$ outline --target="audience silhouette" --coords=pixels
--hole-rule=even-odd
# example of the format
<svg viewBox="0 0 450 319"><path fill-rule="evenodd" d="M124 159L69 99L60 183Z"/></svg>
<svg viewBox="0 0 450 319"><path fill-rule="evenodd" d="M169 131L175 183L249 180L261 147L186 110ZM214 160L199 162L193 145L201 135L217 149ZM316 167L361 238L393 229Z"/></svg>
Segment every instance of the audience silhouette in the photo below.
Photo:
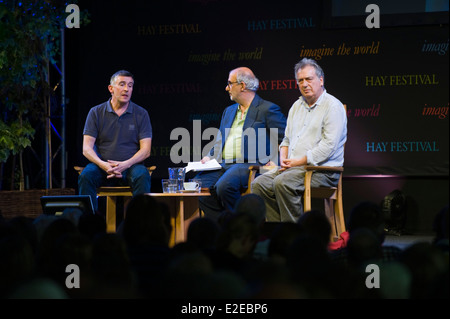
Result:
<svg viewBox="0 0 450 319"><path fill-rule="evenodd" d="M265 222L265 211L258 196L253 194L244 196L238 201L234 211L224 211L219 223L204 217L197 218L189 224L186 241L169 246L172 229L168 207L156 201L153 197L142 194L132 198L126 208L125 218L116 233L106 233L104 218L98 215L87 215L71 209L60 216L43 215L36 218L17 217L7 220L0 217L0 297L16 299L125 299L160 298L183 299L233 299L237 298L286 299L449 299L448 206L437 213L433 223L434 237L431 242L417 242L405 248L386 245L383 215L378 204L363 201L355 205L348 216L348 241L343 248L330 249L331 226L323 211L312 210L303 214L297 222L283 222L272 224ZM367 283L369 264L380 268L381 289L370 289ZM67 282L69 274L66 267L71 264L79 266L79 288L70 288ZM262 241L266 247L255 253Z"/></svg>
<svg viewBox="0 0 450 319"><path fill-rule="evenodd" d="M166 207L158 202L152 197L144 194L140 194L131 199L126 208L126 216L123 222L121 232L126 244L132 269L136 273L138 284L138 290L142 297L150 297L157 293L154 288L159 282L167 265L170 251L169 244L171 229L169 212Z"/></svg>
<svg viewBox="0 0 450 319"><path fill-rule="evenodd" d="M346 247L332 251L331 255L334 262L339 263L343 265L347 265L351 262L359 263L370 258L375 262L397 261L400 255L401 249L395 246L389 245L384 245L385 237L385 220L380 206L374 202L366 201L362 201L354 206L350 212L347 223L347 227L349 235L349 239ZM366 256L369 252L371 256Z"/></svg>

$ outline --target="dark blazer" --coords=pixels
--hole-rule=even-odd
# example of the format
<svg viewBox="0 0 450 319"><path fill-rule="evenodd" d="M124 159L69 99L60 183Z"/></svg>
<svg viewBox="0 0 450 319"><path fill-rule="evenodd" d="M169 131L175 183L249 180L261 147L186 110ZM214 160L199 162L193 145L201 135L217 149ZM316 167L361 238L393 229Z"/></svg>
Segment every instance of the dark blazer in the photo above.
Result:
<svg viewBox="0 0 450 319"><path fill-rule="evenodd" d="M264 100L256 94L248 110L246 118L244 123L241 150L242 158L236 162L254 163L260 165L264 165L270 160L278 163L278 146L281 142L284 136L286 124L286 117L281 111L279 106L269 101ZM223 113L218 134L214 146L210 152L210 157L214 158L220 163L222 160L222 151L229 132L235 118L238 108L237 103L226 108ZM274 129L271 141L271 128Z"/></svg>

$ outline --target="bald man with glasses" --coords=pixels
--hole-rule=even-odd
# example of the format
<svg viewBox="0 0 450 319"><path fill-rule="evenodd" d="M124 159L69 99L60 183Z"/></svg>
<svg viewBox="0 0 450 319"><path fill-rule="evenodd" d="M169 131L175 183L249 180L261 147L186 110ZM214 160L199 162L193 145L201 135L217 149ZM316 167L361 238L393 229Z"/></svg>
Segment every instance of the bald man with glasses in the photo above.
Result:
<svg viewBox="0 0 450 319"><path fill-rule="evenodd" d="M286 124L286 117L282 112L279 106L263 99L256 92L259 87L259 81L250 68L240 67L230 71L227 83L225 88L234 104L224 110L215 143L209 154L200 161L204 163L215 158L222 166L220 170L200 172L195 178L202 180L202 186L210 189L212 196L208 197L200 197L200 207L207 217L217 220L223 211L232 211L236 202L248 187L249 165L264 165L271 163L278 162L278 145L282 141Z"/></svg>

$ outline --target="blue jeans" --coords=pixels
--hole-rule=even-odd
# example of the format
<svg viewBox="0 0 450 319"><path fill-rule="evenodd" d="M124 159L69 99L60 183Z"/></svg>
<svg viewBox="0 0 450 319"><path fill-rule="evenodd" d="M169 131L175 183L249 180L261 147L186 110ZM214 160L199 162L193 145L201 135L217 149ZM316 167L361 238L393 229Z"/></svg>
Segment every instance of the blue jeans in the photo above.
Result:
<svg viewBox="0 0 450 319"><path fill-rule="evenodd" d="M217 220L222 212L226 210L233 211L236 202L241 196L241 192L247 189L248 186L249 166L256 165L248 163L240 163L228 164L222 163L222 169L218 170L201 172L194 178L202 180L202 187L210 188L211 196L203 197L199 197L199 206L206 216L212 219Z"/></svg>
<svg viewBox="0 0 450 319"><path fill-rule="evenodd" d="M101 186L131 186L133 196L144 193L150 193L151 185L151 177L146 167L142 164L135 164L128 169L122 172L122 178L120 179L115 178L107 179L107 173L95 164L89 163L82 171L78 178L79 195L90 195L94 206L94 211L98 211L97 188Z"/></svg>

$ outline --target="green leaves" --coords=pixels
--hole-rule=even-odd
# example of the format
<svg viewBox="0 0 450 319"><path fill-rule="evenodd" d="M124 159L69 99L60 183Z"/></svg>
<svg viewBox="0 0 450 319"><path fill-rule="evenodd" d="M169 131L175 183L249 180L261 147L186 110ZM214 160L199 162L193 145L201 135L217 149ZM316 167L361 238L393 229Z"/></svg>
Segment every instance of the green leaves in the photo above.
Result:
<svg viewBox="0 0 450 319"><path fill-rule="evenodd" d="M2 121L0 119L0 162L6 162L10 155L15 155L31 145L31 141L35 133L35 131L28 122L22 124L19 119L9 124L11 125L7 125Z"/></svg>
<svg viewBox="0 0 450 319"><path fill-rule="evenodd" d="M60 52L59 39L61 29L64 25L65 15L65 4L61 2L53 2L59 4L52 4L48 1L42 0L23 0L19 1L0 1L0 124L0 162L6 162L9 156L17 154L31 145L35 132L30 122L36 119L43 119L48 98L53 92L49 89L48 78L48 64L58 60Z"/></svg>

